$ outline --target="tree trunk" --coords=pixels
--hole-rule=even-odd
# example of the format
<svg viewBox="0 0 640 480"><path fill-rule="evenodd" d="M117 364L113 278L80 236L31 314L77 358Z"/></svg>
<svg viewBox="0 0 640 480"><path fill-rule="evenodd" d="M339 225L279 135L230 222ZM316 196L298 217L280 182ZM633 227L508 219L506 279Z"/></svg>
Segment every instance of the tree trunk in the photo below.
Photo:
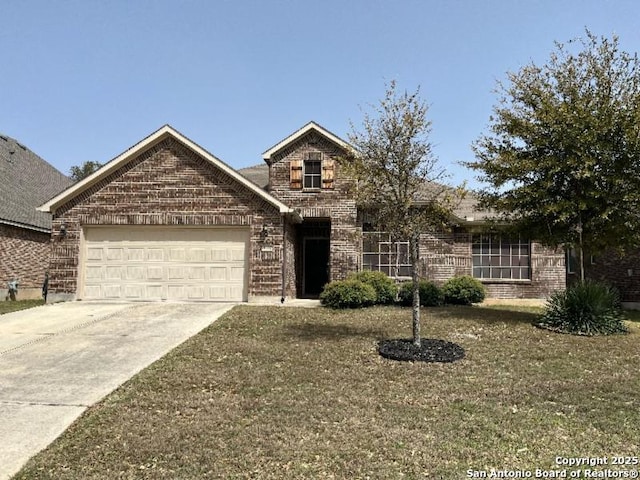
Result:
<svg viewBox="0 0 640 480"><path fill-rule="evenodd" d="M420 307L419 284L419 234L411 235L410 242L410 252L412 268L413 293L412 314L413 338L413 344L419 348L421 344L420 329Z"/></svg>

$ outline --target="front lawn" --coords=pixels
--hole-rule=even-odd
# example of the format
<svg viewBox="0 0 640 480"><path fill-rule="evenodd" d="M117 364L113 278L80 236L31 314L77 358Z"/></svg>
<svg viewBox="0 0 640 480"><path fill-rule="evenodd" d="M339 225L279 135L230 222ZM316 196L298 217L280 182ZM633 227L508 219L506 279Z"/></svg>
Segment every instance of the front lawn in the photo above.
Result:
<svg viewBox="0 0 640 480"><path fill-rule="evenodd" d="M632 334L590 338L558 334L532 327L533 313L500 308L448 307L423 310L423 336L455 341L467 351L464 360L449 364L405 363L382 359L376 352L377 340L410 335L410 309L383 307L354 311L238 306L205 331L141 373L87 413L45 451L31 460L16 478L87 479L140 478L156 479L247 478L391 479L406 478L462 479L470 470L558 468L555 457L638 456L640 422L640 327L631 323Z"/></svg>
<svg viewBox="0 0 640 480"><path fill-rule="evenodd" d="M2 314L9 313L15 311L32 308L37 306L44 305L44 300L18 300L14 301L0 301L0 315Z"/></svg>

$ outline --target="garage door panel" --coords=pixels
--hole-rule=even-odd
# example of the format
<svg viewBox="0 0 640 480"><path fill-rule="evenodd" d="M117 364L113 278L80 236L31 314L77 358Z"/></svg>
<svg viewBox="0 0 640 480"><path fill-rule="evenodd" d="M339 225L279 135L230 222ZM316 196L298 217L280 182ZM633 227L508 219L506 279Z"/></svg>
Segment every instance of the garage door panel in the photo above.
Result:
<svg viewBox="0 0 640 480"><path fill-rule="evenodd" d="M186 253L185 248L170 248L169 251L169 260L172 262L184 262L186 258Z"/></svg>
<svg viewBox="0 0 640 480"><path fill-rule="evenodd" d="M87 259L91 261L101 261L103 258L103 248L101 247L89 247L87 253Z"/></svg>
<svg viewBox="0 0 640 480"><path fill-rule="evenodd" d="M229 280L236 282L241 282L244 277L244 268L242 267L229 267L228 272L228 276Z"/></svg>
<svg viewBox="0 0 640 480"><path fill-rule="evenodd" d="M209 295L212 300L214 300L223 301L228 295L228 289L224 286L211 286L209 289Z"/></svg>
<svg viewBox="0 0 640 480"><path fill-rule="evenodd" d="M115 280L122 279L124 275L123 274L123 267L121 266L108 266L105 268L106 276L105 274L105 279L110 280Z"/></svg>
<svg viewBox="0 0 640 480"><path fill-rule="evenodd" d="M234 248L230 250L231 257L230 260L235 262L244 261L245 257L245 249Z"/></svg>
<svg viewBox="0 0 640 480"><path fill-rule="evenodd" d="M117 284L116 285L110 284L106 284L102 286L102 292L103 298L110 299L118 299L122 298L123 294L123 290L121 285Z"/></svg>
<svg viewBox="0 0 640 480"><path fill-rule="evenodd" d="M215 266L209 268L209 280L214 281L224 282L228 280L227 275L227 268L223 266Z"/></svg>
<svg viewBox="0 0 640 480"><path fill-rule="evenodd" d="M102 280L104 277L104 267L98 266L87 266L86 271L86 276L87 280Z"/></svg>
<svg viewBox="0 0 640 480"><path fill-rule="evenodd" d="M159 248L148 248L146 249L147 255L147 260L153 262L160 262L164 261L164 250Z"/></svg>
<svg viewBox="0 0 640 480"><path fill-rule="evenodd" d="M143 248L127 248L127 260L130 261L144 261L145 257L145 249Z"/></svg>
<svg viewBox="0 0 640 480"><path fill-rule="evenodd" d="M147 280L162 280L164 277L164 268L160 266L150 266L148 267L147 268Z"/></svg>
<svg viewBox="0 0 640 480"><path fill-rule="evenodd" d="M132 280L145 280L145 266L127 266L126 271L125 280L131 281Z"/></svg>
<svg viewBox="0 0 640 480"><path fill-rule="evenodd" d="M205 280L206 278L206 267L202 266L198 266L200 267L189 267L188 272L188 276L190 280Z"/></svg>
<svg viewBox="0 0 640 480"><path fill-rule="evenodd" d="M212 248L211 251L211 261L214 262L226 261L228 258L228 252L226 249L220 248Z"/></svg>
<svg viewBox="0 0 640 480"><path fill-rule="evenodd" d="M107 260L113 261L116 260L122 260L124 257L124 249L122 248L108 248L107 246L106 252L106 256Z"/></svg>
<svg viewBox="0 0 640 480"><path fill-rule="evenodd" d="M246 269L248 242L248 229L200 228L116 227L102 228L90 227L85 230L83 269L83 299L111 299L144 300L241 301L246 299Z"/></svg>
<svg viewBox="0 0 640 480"><path fill-rule="evenodd" d="M199 263L207 261L207 254L206 256L207 250L204 248L191 248L187 250L187 261L192 262Z"/></svg>

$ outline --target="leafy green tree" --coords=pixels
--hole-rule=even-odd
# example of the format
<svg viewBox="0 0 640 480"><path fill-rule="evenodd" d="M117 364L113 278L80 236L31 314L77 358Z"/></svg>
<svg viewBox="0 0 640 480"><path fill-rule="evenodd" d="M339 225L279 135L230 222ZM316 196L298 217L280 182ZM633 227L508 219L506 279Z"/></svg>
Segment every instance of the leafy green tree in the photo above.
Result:
<svg viewBox="0 0 640 480"><path fill-rule="evenodd" d="M96 171L103 165L94 161L85 161L82 165L78 166L72 166L69 173L71 178L76 182L82 180Z"/></svg>
<svg viewBox="0 0 640 480"><path fill-rule="evenodd" d="M395 81L387 85L385 96L374 108L371 114L365 112L361 131L352 126L349 138L353 150L341 160L341 165L355 181L355 193L358 203L368 211L376 227L389 233L394 241L409 240L410 259L412 267L413 293L413 343L420 347L419 248L419 237L422 232L443 227L449 219L456 200L460 196L460 192L442 184L446 176L432 152L432 145L429 139L432 124L427 118L428 107L419 96L419 89L414 93L397 93Z"/></svg>
<svg viewBox="0 0 640 480"><path fill-rule="evenodd" d="M575 246L580 258L581 277L584 281L584 249L595 252L614 247L619 248L638 244L640 222L640 71L637 54L630 54L620 50L618 38L599 38L587 30L586 38L555 44L556 48L545 65L530 64L514 73L508 73L508 83L498 83L499 100L490 119L489 133L482 135L473 145L477 160L466 164L481 174L479 178L490 185L481 194L481 205L495 209L500 219L508 221L521 231L549 245Z"/></svg>

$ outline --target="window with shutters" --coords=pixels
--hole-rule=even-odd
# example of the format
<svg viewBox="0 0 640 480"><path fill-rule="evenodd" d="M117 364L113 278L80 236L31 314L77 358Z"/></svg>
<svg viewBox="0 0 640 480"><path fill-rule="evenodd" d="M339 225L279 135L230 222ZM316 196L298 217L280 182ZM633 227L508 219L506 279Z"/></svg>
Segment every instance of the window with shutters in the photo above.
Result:
<svg viewBox="0 0 640 480"><path fill-rule="evenodd" d="M304 162L303 176L305 189L320 189L322 181L322 154L319 152L309 152Z"/></svg>

